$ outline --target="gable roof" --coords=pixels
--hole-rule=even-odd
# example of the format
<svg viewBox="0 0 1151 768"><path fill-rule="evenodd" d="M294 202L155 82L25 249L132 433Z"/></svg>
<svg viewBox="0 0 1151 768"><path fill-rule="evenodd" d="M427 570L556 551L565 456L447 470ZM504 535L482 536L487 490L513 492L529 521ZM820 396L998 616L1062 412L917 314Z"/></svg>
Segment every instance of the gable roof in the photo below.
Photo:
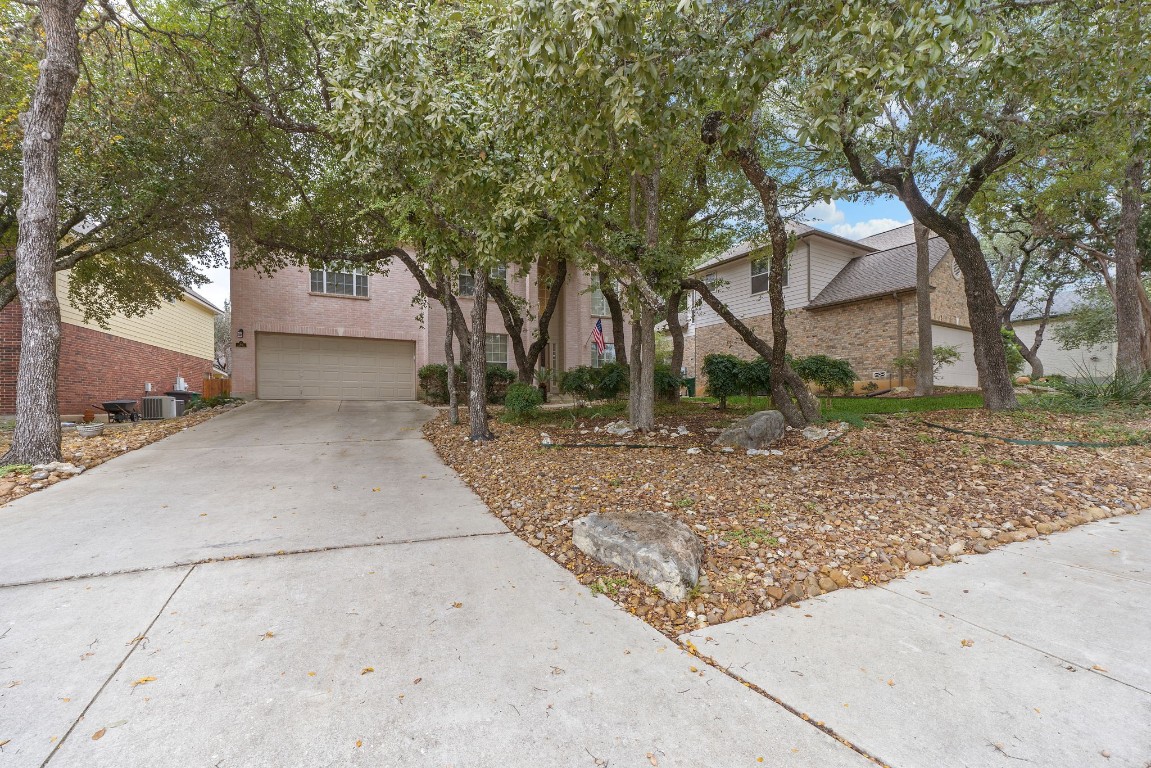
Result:
<svg viewBox="0 0 1151 768"><path fill-rule="evenodd" d="M914 224L910 223L899 227L862 238L859 242L873 247L880 251L914 243Z"/></svg>
<svg viewBox="0 0 1151 768"><path fill-rule="evenodd" d="M807 306L812 309L915 289L916 281L915 256L915 243L908 244L858 257L850 261ZM934 270L949 252L948 244L941 237L933 237L928 241L929 261L930 270Z"/></svg>
<svg viewBox="0 0 1151 768"><path fill-rule="evenodd" d="M216 314L224 314L224 311L217 307L211 302L193 289L186 286L182 288L185 295Z"/></svg>
<svg viewBox="0 0 1151 768"><path fill-rule="evenodd" d="M757 250L768 247L771 243L765 240L750 240L739 243L726 251L707 260L693 270L697 273L737 259ZM798 239L804 239L810 236L816 236L824 238L862 250L874 250L874 247L802 223L787 221L785 225L789 233L793 235Z"/></svg>
<svg viewBox="0 0 1151 768"><path fill-rule="evenodd" d="M1071 314L1083 300L1079 294L1073 291L1065 291L1056 295L1052 305L1049 317L1056 317ZM1021 303L1012 322L1023 322L1042 319L1043 313L1043 302L1034 305Z"/></svg>

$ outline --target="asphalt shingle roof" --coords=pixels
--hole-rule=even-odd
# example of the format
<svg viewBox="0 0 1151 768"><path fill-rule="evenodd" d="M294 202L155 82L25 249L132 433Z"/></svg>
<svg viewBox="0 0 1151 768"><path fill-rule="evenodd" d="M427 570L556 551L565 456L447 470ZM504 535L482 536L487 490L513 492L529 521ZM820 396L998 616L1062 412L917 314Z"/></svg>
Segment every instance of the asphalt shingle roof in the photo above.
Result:
<svg viewBox="0 0 1151 768"><path fill-rule="evenodd" d="M855 258L811 301L808 307L816 308L914 289L916 282L915 259L915 243L908 244ZM928 242L930 268L934 270L950 250L943 238L933 237Z"/></svg>
<svg viewBox="0 0 1151 768"><path fill-rule="evenodd" d="M885 250L914 243L914 224L909 224L890 230L874 234L859 241L863 244L871 246L879 250Z"/></svg>

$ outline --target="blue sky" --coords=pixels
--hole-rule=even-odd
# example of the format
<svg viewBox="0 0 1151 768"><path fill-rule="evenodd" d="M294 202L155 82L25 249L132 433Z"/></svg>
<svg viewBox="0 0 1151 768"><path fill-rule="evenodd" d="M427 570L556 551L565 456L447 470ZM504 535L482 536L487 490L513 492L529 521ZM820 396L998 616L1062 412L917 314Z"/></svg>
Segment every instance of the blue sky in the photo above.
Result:
<svg viewBox="0 0 1151 768"><path fill-rule="evenodd" d="M834 201L830 204L819 204L808 211L804 219L813 226L852 239L858 239L910 223L911 218L902 204L894 197L877 197L863 202L843 201ZM210 281L196 290L220 308L229 297L229 271L227 267L207 269Z"/></svg>

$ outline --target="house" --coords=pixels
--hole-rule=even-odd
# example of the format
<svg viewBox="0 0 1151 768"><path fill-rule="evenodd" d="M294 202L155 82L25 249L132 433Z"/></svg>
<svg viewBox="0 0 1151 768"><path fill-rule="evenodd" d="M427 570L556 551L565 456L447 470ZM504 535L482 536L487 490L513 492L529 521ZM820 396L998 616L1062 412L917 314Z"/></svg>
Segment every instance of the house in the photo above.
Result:
<svg viewBox="0 0 1151 768"><path fill-rule="evenodd" d="M913 227L909 225L855 241L802 224L792 225L795 242L784 279L789 353L796 357L817 354L848 360L864 384L873 381L883 389L913 378L909 372L894 369L892 360L917 348L915 245ZM962 358L939 373L935 380L941 385L974 387L978 384L962 276L944 240L935 236L929 241L933 345L956 345ZM770 259L769 246L751 241L735 247L704 264L695 275L715 287L714 294L763 339L771 342L771 311L767 292ZM731 353L748 359L755 354L709 306L695 300L685 339L685 367L689 376L699 376L704 357L713 353Z"/></svg>
<svg viewBox="0 0 1151 768"><path fill-rule="evenodd" d="M214 355L214 325L219 309L189 288L180 300L164 303L158 308L140 317L116 315L109 319L106 328L84 320L83 313L68 301L69 273L59 271L56 275L56 292L61 308L61 343L58 382L58 402L62 415L78 415L95 404L118 399L140 399L149 389L160 394L174 388L177 377L183 377L193 389L212 370ZM22 314L19 302L15 300L0 312L0 414L15 414L16 379L19 364Z"/></svg>
<svg viewBox="0 0 1151 768"><path fill-rule="evenodd" d="M410 400L416 398L418 368L430 363L443 363L446 314L438 302L422 302L418 283L401 263L392 264L387 274L373 274L358 270L286 268L270 276L237 267L233 252L231 279L233 348L232 366L233 392L236 396L282 399ZM549 330L549 342L539 364L553 372L614 360L613 325L594 273L570 267ZM531 313L523 331L525 347L536 338L539 308L547 303L548 284L540 279L540 262L525 273L504 266L491 270L491 277L505 282L510 293L524 300ZM497 306L489 297L487 312L487 357L488 363L515 368L511 342ZM473 275L463 271L454 277L461 308L471 325ZM601 356L590 338L596 321L601 320L608 348Z"/></svg>
<svg viewBox="0 0 1151 768"><path fill-rule="evenodd" d="M1065 292L1057 295L1053 302L1037 356L1042 362L1045 375L1061 375L1069 377L1079 377L1088 376L1102 378L1114 375L1117 347L1115 341L1093 346L1064 349L1055 337L1058 327L1067 323L1076 306L1081 300L1077 293ZM1035 335L1041 323L1042 314L1029 307L1019 310L1011 324L1021 340L1030 347L1034 343Z"/></svg>

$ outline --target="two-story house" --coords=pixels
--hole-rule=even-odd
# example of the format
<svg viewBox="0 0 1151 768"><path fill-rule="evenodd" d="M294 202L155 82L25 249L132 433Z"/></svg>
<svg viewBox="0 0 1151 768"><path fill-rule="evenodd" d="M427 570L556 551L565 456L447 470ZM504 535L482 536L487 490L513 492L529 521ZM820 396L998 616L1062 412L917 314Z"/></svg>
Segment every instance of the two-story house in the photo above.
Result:
<svg viewBox="0 0 1151 768"><path fill-rule="evenodd" d="M818 354L847 360L864 383L872 380L884 388L914 377L893 367L892 360L917 348L915 245L912 225L854 241L801 224L791 226L796 241L785 274L784 300L787 313L788 351L795 357ZM935 379L941 385L977 387L977 378L962 277L944 240L935 236L929 241L933 344L957 346L962 359L943 369ZM715 286L715 295L760 336L770 342L772 335L768 285L770 249L761 243L744 243L702 265L696 276ZM705 355L725 351L748 359L755 354L713 310L696 300L686 336L685 366L689 375L698 375Z"/></svg>
<svg viewBox="0 0 1151 768"><path fill-rule="evenodd" d="M231 279L234 348L232 364L233 394L268 399L357 399L408 400L416 398L416 372L423 364L444 362L445 311L437 302L419 303L419 285L401 263L392 264L387 274L289 268L268 277L236 267L234 257ZM539 365L556 372L583 365L597 366L614 358L612 321L595 275L570 266L549 330L549 341ZM540 280L538 263L524 274L513 268L493 268L491 277L504 281L510 293L524 300L530 314L522 333L526 347L537 337L539 308L547 303L548 282ZM516 367L510 340L497 304L488 298L486 354L490 364ZM473 306L473 276L465 271L454 277L460 305L469 321ZM591 339L595 321L601 320L608 349L601 355Z"/></svg>

